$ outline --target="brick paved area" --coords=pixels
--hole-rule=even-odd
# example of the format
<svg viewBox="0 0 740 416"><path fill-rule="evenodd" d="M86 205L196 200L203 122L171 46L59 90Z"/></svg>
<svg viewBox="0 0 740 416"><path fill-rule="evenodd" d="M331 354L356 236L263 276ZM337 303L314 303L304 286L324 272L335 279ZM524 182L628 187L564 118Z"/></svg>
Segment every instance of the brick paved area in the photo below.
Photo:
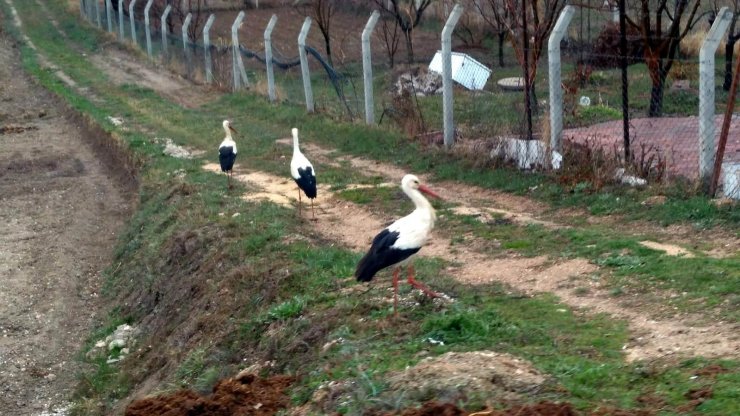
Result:
<svg viewBox="0 0 740 416"><path fill-rule="evenodd" d="M698 162L699 146L698 117L688 117L643 118L630 120L630 128L631 148L635 154L639 154L641 144L651 145L660 151L667 163L667 174L671 176L684 176L690 179L698 179ZM610 151L616 147L621 154L623 150L622 120L602 123L580 128L564 130L563 135L564 139L579 142L589 141L593 143L599 143ZM732 118L725 152L724 161L740 162L740 114L735 113ZM723 115L718 115L715 119L717 138L721 129Z"/></svg>

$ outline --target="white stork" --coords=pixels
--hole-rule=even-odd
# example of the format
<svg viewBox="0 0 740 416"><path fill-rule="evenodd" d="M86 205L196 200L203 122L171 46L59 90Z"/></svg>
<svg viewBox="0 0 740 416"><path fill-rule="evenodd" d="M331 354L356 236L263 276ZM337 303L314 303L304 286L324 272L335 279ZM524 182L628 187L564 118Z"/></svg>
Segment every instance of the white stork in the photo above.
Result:
<svg viewBox="0 0 740 416"><path fill-rule="evenodd" d="M432 206L422 193L438 198L439 196L422 184L416 176L408 174L402 178L401 187L404 192L414 203L415 209L412 213L394 222L375 236L370 249L357 265L355 276L358 281L369 282L377 272L390 266L396 266L393 273L394 301L394 314L397 314L397 301L398 284L400 267L408 264L408 283L422 291L430 297L438 297L438 295L414 279L414 265L410 262L413 255L417 253L426 242L434 226L436 215Z"/></svg>
<svg viewBox="0 0 740 416"><path fill-rule="evenodd" d="M226 134L224 139L219 146L219 159L221 170L227 174L228 188L231 188L231 175L237 153L237 147L235 142L232 138L231 131L238 133L231 125L230 120L224 120L222 124Z"/></svg>
<svg viewBox="0 0 740 416"><path fill-rule="evenodd" d="M317 186L315 172L314 168L307 158L303 155L299 149L298 128L292 128L293 146L293 154L290 166L291 174L298 187L299 203L299 215L302 215L301 189L311 201L312 217L315 220L313 199L317 197Z"/></svg>

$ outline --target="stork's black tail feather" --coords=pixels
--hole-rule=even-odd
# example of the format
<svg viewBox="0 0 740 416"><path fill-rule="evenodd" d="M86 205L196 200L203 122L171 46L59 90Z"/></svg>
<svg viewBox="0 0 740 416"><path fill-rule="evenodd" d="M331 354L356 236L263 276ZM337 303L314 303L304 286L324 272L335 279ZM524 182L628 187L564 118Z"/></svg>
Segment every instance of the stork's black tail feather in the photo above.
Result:
<svg viewBox="0 0 740 416"><path fill-rule="evenodd" d="M312 199L316 198L317 194L317 184L315 175L314 175L312 167L308 167L304 168L298 168L298 172L301 178L295 180L297 184L304 192L308 198Z"/></svg>
<svg viewBox="0 0 740 416"><path fill-rule="evenodd" d="M357 281L368 282L372 280L374 276L381 268L377 262L373 261L371 253L367 253L359 262L356 269L355 274Z"/></svg>

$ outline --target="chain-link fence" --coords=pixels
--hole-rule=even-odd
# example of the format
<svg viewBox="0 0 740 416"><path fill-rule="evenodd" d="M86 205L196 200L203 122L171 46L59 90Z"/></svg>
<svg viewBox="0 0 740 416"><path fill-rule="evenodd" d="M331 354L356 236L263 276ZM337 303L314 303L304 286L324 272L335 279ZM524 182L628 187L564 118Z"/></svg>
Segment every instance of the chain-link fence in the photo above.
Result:
<svg viewBox="0 0 740 416"><path fill-rule="evenodd" d="M619 24L619 11L578 7L574 13L563 48L564 140L577 145L574 151L594 158L594 151L602 152L600 157L616 159L618 165L631 167L634 175L653 180L671 176L707 180L712 171L720 129L728 102L728 93L723 87L726 69L724 47L718 48L727 39L725 33L733 14L698 10L694 15L685 10L681 22L675 28L681 32L671 33L669 27L658 30L638 19L639 13L628 8L623 39ZM727 166L740 162L740 121L736 114L731 121L724 161ZM623 95L622 66L626 60L627 91ZM653 13L650 20L654 26L657 14ZM678 20L682 11L672 10ZM626 130L623 115L628 119Z"/></svg>
<svg viewBox="0 0 740 416"><path fill-rule="evenodd" d="M712 160L728 95L723 87L726 69L723 42L728 25L715 29L717 51L699 59L711 27L735 15L698 11L680 44L669 39L666 30L645 39L637 26L639 11L629 7L623 47L616 2L591 0L573 6L560 43L560 80L547 74L554 57L548 55L548 40L563 7L523 26L514 9L495 9L497 4L521 6L522 2L483 0L461 0L464 10L452 36L452 47L463 66L474 60L491 70L484 88L469 88L458 82L454 87L454 132L459 150L468 151L471 157L494 156L525 168L551 165L552 112L562 115L562 132L558 146L565 159L577 164L594 164L593 158L631 169L633 174L650 180L678 174L695 180ZM391 125L426 143L442 143L444 123L442 79L432 64L440 48L440 36L453 8L452 1L440 0L427 10L425 19L410 32L411 43L391 12L383 9L383 1L336 1L330 30L315 21L310 26L305 46L314 109L336 117L358 121L366 118L361 34L374 9L382 10L370 36L373 122L384 126ZM269 85L266 70L264 30L273 14L278 18L271 39L275 94L278 102L307 103L297 41L309 10L262 1L263 9L250 9L238 32L239 54L233 53L231 27L239 11L228 10L214 11L215 23L209 32L211 45L204 45L203 24L212 12L193 11L184 35L187 11L172 11L162 36L163 2L155 1L150 16L150 40L147 44L144 8L148 1L138 0L130 20L129 1L123 1L119 17L116 0L111 1L112 32L118 34L122 25L124 39L135 44L189 79L233 91L247 82L251 90L268 96ZM724 161L730 164L740 162L740 128L737 116L731 121ZM107 28L105 0L82 0L84 10L92 23ZM529 106L524 98L524 55L532 83ZM622 66L626 60L627 101L623 101ZM328 52L322 32L328 32L332 54ZM212 79L205 73L209 54ZM612 167L604 168L604 175L613 175ZM627 114L628 124L624 129L623 115ZM631 152L625 164L625 147ZM553 91L561 96L553 102Z"/></svg>

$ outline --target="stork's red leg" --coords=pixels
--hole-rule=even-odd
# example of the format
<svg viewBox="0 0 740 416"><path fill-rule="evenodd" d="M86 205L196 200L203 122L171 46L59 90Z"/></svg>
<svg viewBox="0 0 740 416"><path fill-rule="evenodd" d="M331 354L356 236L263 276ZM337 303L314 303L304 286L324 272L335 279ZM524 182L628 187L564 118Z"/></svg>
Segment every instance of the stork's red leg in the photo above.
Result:
<svg viewBox="0 0 740 416"><path fill-rule="evenodd" d="M299 198L299 205L298 203L299 209L299 217L302 217L302 207L301 196L301 192L300 187L297 187Z"/></svg>
<svg viewBox="0 0 740 416"><path fill-rule="evenodd" d="M397 308L398 300L398 295L397 297L398 291L399 276L400 268L396 267L393 274L394 299L394 316L398 316Z"/></svg>
<svg viewBox="0 0 740 416"><path fill-rule="evenodd" d="M439 297L439 295L421 283L415 280L414 277L415 272L413 264L409 264L408 268L408 278L407 280L409 284L425 293L428 296L432 298Z"/></svg>
<svg viewBox="0 0 740 416"><path fill-rule="evenodd" d="M316 220L314 208L314 201L315 200L311 199L311 203L312 217L313 220Z"/></svg>

